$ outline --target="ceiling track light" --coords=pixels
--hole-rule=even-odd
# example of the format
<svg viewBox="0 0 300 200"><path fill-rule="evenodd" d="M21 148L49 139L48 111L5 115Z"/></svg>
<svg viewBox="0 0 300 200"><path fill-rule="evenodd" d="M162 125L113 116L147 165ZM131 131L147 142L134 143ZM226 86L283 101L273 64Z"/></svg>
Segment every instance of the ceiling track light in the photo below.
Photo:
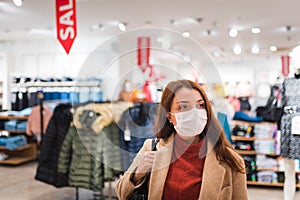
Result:
<svg viewBox="0 0 300 200"><path fill-rule="evenodd" d="M93 31L98 30L102 28L104 26L101 24L96 24L94 25L93 25L89 28Z"/></svg>
<svg viewBox="0 0 300 200"><path fill-rule="evenodd" d="M277 51L277 47L273 45L270 47L270 51L275 52Z"/></svg>
<svg viewBox="0 0 300 200"><path fill-rule="evenodd" d="M291 25L287 25L286 27L285 25L285 31L287 32L291 31L292 27Z"/></svg>
<svg viewBox="0 0 300 200"><path fill-rule="evenodd" d="M234 28L231 28L229 31L229 36L233 38L237 36L238 34L238 30Z"/></svg>
<svg viewBox="0 0 300 200"><path fill-rule="evenodd" d="M252 53L254 54L258 54L260 50L258 46L254 45L251 49Z"/></svg>
<svg viewBox="0 0 300 200"><path fill-rule="evenodd" d="M251 32L254 34L257 34L261 32L261 29L259 27L256 27L252 28Z"/></svg>
<svg viewBox="0 0 300 200"><path fill-rule="evenodd" d="M190 37L190 33L186 31L187 32L184 32L183 31L182 36L186 38Z"/></svg>
<svg viewBox="0 0 300 200"><path fill-rule="evenodd" d="M119 23L118 25L119 29L123 32L126 31L127 27L126 29L126 23Z"/></svg>
<svg viewBox="0 0 300 200"><path fill-rule="evenodd" d="M238 46L235 46L233 50L234 54L238 55L241 54L241 50L242 51L240 46L236 45Z"/></svg>
<svg viewBox="0 0 300 200"><path fill-rule="evenodd" d="M23 3L23 0L13 0L13 3L16 5L14 6L21 7Z"/></svg>

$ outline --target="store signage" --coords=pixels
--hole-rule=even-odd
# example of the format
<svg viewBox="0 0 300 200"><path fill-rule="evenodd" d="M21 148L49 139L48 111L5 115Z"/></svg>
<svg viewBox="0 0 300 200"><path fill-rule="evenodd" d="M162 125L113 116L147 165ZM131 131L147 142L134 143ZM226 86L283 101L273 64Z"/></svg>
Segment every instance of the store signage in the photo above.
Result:
<svg viewBox="0 0 300 200"><path fill-rule="evenodd" d="M150 66L149 60L150 56L150 37L138 37L137 52L137 63L138 65L141 69L143 73L147 70L146 69Z"/></svg>
<svg viewBox="0 0 300 200"><path fill-rule="evenodd" d="M290 56L288 55L283 55L281 56L282 68L282 73L284 77L287 77L289 75L290 71Z"/></svg>
<svg viewBox="0 0 300 200"><path fill-rule="evenodd" d="M69 52L75 39L77 34L76 21L76 7L75 0L56 0L56 13L57 37L59 41L65 50L68 55L70 53Z"/></svg>

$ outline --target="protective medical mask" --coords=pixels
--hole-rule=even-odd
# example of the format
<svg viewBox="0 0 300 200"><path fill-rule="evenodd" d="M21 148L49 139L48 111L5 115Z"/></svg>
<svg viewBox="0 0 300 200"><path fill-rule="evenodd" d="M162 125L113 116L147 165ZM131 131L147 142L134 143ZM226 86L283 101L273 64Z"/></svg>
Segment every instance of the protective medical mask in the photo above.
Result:
<svg viewBox="0 0 300 200"><path fill-rule="evenodd" d="M207 122L207 113L205 109L201 109L193 108L192 110L184 112L180 112L175 114L172 113L175 117L177 124L178 125L174 126L175 129L180 136L187 137L192 137L201 134L205 127Z"/></svg>

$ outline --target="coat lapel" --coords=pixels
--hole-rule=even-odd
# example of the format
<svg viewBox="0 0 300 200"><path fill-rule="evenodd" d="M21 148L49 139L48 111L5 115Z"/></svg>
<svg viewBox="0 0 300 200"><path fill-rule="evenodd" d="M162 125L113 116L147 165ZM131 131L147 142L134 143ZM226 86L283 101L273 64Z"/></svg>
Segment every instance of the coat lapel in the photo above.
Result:
<svg viewBox="0 0 300 200"><path fill-rule="evenodd" d="M149 194L148 199L162 199L163 191L164 186L172 156L173 144L174 136L172 136L166 141L162 140L158 143L156 155L153 166L153 169L151 173L149 189ZM221 188L225 173L225 169L221 166L219 161L216 158L215 151L211 148L207 148L211 151L206 155L206 157L203 174L202 184L200 193L199 200L217 199L222 188ZM210 143L207 145L210 146Z"/></svg>
<svg viewBox="0 0 300 200"><path fill-rule="evenodd" d="M158 144L156 155L154 162L153 167L151 174L150 181L149 195L148 199L162 199L163 191L164 186L168 171L172 156L173 144L174 137L172 135L167 141L161 140Z"/></svg>
<svg viewBox="0 0 300 200"><path fill-rule="evenodd" d="M216 155L214 150L210 148L208 148L212 150L207 154L204 166L203 176L201 189L200 193L199 200L213 199L217 199L222 189L222 185L225 174L225 169L221 166L219 161L216 159Z"/></svg>

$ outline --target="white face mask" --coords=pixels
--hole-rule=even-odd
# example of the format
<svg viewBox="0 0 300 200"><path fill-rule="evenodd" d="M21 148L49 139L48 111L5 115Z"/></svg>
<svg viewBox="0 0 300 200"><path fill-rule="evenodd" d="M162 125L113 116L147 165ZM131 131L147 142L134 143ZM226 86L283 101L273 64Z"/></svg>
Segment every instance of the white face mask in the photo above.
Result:
<svg viewBox="0 0 300 200"><path fill-rule="evenodd" d="M175 126L174 127L177 132L178 135L184 137L192 137L201 134L205 127L207 122L207 113L205 109L201 109L193 108L192 110L184 112L180 112L175 114L171 113L171 114L175 115L175 117L177 125Z"/></svg>

